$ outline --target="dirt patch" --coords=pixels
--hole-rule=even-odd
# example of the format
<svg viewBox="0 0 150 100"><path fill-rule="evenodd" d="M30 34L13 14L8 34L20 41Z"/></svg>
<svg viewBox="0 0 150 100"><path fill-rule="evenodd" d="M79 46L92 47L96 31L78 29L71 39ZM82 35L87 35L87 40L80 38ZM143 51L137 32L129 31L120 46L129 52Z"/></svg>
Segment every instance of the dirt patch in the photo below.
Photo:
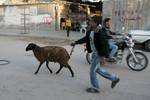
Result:
<svg viewBox="0 0 150 100"><path fill-rule="evenodd" d="M61 45L61 46L65 45L69 45L72 41L73 40L65 39L56 38L46 37L18 37L20 38L15 38L18 40L30 42L34 43L38 43L48 45Z"/></svg>
<svg viewBox="0 0 150 100"><path fill-rule="evenodd" d="M58 45L59 46L70 45L71 42L73 42L73 40L60 38L49 37L45 37L31 36L24 36L10 35L0 35L0 38L10 39L15 40L23 41L31 43L34 43L48 45Z"/></svg>

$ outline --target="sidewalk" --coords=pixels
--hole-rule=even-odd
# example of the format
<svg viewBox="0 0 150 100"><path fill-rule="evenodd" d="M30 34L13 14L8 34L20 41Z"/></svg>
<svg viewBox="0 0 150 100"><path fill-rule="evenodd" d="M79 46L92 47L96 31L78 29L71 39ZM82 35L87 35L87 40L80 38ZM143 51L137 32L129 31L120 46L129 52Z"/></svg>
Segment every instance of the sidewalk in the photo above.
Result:
<svg viewBox="0 0 150 100"><path fill-rule="evenodd" d="M40 31L34 32L36 31L27 33L26 34L21 32L22 31L14 30L4 30L0 29L0 36L16 36L20 37L24 36L22 37L26 36L27 38L27 36L32 37L45 37L54 38L67 39L72 40L76 40L84 36L85 35L78 32L70 31L70 37L67 37L66 35L66 31L65 30L55 31L51 30L53 31Z"/></svg>

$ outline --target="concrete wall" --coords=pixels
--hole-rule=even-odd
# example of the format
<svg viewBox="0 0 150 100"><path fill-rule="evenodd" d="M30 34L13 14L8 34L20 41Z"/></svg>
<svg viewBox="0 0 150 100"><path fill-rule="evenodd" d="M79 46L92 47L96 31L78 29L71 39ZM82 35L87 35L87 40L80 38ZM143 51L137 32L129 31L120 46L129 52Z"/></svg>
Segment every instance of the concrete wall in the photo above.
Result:
<svg viewBox="0 0 150 100"><path fill-rule="evenodd" d="M44 12L41 14L36 13L38 12L38 8L36 7L27 7L23 8L25 7L19 7L15 6L11 7L9 6L4 8L4 13L3 18L5 26L6 25L19 25L23 24L24 20L24 16L27 24L33 24L48 23L52 23L54 21L53 16L51 13L46 13Z"/></svg>
<svg viewBox="0 0 150 100"><path fill-rule="evenodd" d="M5 5L0 5L0 31L3 32L7 31L7 32L24 33L34 33L41 32L42 35L43 31L46 33L50 33L48 32L56 30L56 19L55 14L56 16L55 9L55 4L40 4L38 5ZM25 10L25 14L24 12Z"/></svg>
<svg viewBox="0 0 150 100"><path fill-rule="evenodd" d="M113 25L112 29L116 31L123 31L121 30L123 26L125 26L125 30L126 32L132 29L143 29L149 25L150 25L150 13L149 8L150 10L150 4L149 0L111 0L107 1L104 1L103 6L103 18L108 17L112 18Z"/></svg>

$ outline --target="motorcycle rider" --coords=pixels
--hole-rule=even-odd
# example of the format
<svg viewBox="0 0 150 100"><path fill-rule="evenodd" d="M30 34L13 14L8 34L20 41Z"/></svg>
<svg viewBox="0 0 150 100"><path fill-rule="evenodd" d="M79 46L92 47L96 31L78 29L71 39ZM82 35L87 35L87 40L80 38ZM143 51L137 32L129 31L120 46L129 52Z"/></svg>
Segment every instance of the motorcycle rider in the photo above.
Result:
<svg viewBox="0 0 150 100"><path fill-rule="evenodd" d="M71 46L75 46L77 44L81 44L86 43L87 50L90 54L92 51L92 56L90 72L90 79L92 87L91 88L87 88L86 92L98 93L100 92L100 88L98 84L98 79L97 81L96 73L111 81L112 81L111 88L114 88L119 81L120 79L117 77L111 74L105 70L106 69L101 68L101 64L102 66L105 62L105 58L109 55L109 46L108 42L107 35L103 34L101 29L97 31L94 31L98 29L96 28L99 27L100 22L100 18L97 16L92 17L89 21L89 24L91 28L91 29L87 31L86 36L85 36L82 38L72 43L71 42Z"/></svg>
<svg viewBox="0 0 150 100"><path fill-rule="evenodd" d="M116 35L116 33L111 31L110 29L111 27L111 19L109 18L105 18L103 22L103 27L102 28L103 34L104 32L107 36L109 44L109 48L112 50L110 52L108 61L112 62L115 61L116 61L115 54L116 54L118 50L118 46L116 45L112 35Z"/></svg>

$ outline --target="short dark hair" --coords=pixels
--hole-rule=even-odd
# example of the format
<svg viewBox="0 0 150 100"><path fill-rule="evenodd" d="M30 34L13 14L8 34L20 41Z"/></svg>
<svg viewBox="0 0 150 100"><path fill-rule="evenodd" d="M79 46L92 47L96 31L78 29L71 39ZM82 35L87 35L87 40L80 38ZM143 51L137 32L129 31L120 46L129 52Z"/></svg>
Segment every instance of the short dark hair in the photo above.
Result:
<svg viewBox="0 0 150 100"><path fill-rule="evenodd" d="M97 26L98 25L102 23L102 19L101 16L94 16L90 18L95 22L96 24L97 22Z"/></svg>
<svg viewBox="0 0 150 100"><path fill-rule="evenodd" d="M110 18L105 18L103 22L103 24L107 24L105 23L108 22L112 19Z"/></svg>

